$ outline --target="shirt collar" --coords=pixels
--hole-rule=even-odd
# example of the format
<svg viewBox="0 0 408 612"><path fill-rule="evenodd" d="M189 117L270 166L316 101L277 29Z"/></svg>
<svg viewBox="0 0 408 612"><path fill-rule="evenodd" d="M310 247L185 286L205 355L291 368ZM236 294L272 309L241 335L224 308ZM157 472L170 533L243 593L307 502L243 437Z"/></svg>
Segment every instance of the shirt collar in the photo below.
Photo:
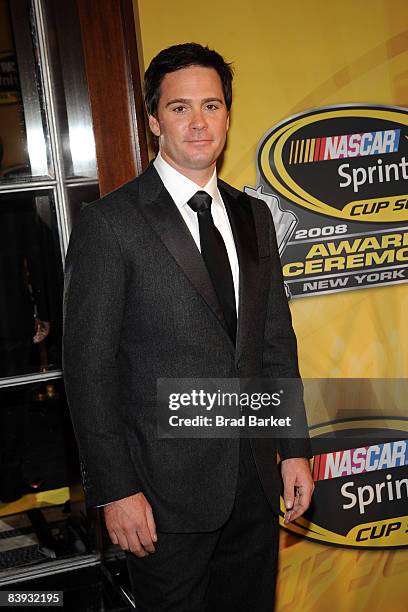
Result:
<svg viewBox="0 0 408 612"><path fill-rule="evenodd" d="M217 174L215 168L212 176L206 185L202 187L198 185L182 174L165 161L159 152L153 163L165 187L179 209L187 205L188 200L199 190L206 191L212 198L214 202L222 205L222 201L219 194L217 184Z"/></svg>

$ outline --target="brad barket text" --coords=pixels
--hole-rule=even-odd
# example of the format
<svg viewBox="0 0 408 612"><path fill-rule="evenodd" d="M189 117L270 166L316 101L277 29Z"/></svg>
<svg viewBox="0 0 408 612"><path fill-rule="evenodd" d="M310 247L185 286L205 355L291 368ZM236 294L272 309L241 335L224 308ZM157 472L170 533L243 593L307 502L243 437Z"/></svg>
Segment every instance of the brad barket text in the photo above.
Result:
<svg viewBox="0 0 408 612"><path fill-rule="evenodd" d="M259 417L255 415L243 415L236 418L219 415L213 417L198 415L194 417L182 417L178 415L171 415L168 422L171 427L214 428L220 427L239 428L243 427L264 428L280 428L291 427L292 424L290 416L280 418L271 416L267 417Z"/></svg>

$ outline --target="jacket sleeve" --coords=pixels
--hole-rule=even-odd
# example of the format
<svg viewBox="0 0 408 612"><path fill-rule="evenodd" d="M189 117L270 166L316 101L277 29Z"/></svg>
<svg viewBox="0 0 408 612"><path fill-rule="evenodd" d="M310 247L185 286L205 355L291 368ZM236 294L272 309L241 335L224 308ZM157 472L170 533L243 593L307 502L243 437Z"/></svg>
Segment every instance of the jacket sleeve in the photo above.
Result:
<svg viewBox="0 0 408 612"><path fill-rule="evenodd" d="M79 449L82 478L87 505L102 505L138 492L141 488L128 447L120 404L120 385L117 362L122 320L126 299L125 267L118 239L100 207L94 204L85 208L73 230L66 259L64 301L63 366L67 397Z"/></svg>
<svg viewBox="0 0 408 612"><path fill-rule="evenodd" d="M269 229L270 252L271 262L271 281L269 293L265 326L263 357L263 375L267 377L301 379L298 367L297 340L293 329L291 315L285 291L282 271L272 216L268 208L267 214ZM303 387L301 382L291 407L291 414L296 421L302 436L278 440L278 450L282 459L297 457L311 457L312 455L305 410L303 399Z"/></svg>

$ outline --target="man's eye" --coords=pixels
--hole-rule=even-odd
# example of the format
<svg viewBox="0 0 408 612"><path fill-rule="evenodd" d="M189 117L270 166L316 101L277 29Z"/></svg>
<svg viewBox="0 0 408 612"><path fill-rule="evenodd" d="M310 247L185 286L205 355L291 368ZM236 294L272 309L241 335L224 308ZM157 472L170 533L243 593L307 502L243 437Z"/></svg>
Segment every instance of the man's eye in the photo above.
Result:
<svg viewBox="0 0 408 612"><path fill-rule="evenodd" d="M206 106L207 110L214 111L212 110L217 110L218 108L218 106L216 104L212 103L211 104L207 104Z"/></svg>
<svg viewBox="0 0 408 612"><path fill-rule="evenodd" d="M185 111L185 107L183 106L178 106L173 108L173 111L177 113L183 113L181 112Z"/></svg>

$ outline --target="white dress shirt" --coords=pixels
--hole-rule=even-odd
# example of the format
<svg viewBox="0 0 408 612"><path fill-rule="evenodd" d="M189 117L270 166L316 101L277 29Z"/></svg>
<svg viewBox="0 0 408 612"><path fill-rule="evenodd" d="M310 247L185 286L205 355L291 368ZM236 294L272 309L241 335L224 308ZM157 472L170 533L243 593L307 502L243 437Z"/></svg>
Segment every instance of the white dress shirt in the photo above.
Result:
<svg viewBox="0 0 408 612"><path fill-rule="evenodd" d="M239 277L239 268L237 255L233 236L227 213L217 185L217 175L215 169L211 178L205 186L201 187L179 172L164 160L159 152L153 163L166 189L172 198L181 214L200 252L200 242L199 225L197 215L186 202L199 190L207 192L211 196L212 200L211 211L214 223L223 238L225 245L231 269L234 287L236 306L238 315Z"/></svg>

